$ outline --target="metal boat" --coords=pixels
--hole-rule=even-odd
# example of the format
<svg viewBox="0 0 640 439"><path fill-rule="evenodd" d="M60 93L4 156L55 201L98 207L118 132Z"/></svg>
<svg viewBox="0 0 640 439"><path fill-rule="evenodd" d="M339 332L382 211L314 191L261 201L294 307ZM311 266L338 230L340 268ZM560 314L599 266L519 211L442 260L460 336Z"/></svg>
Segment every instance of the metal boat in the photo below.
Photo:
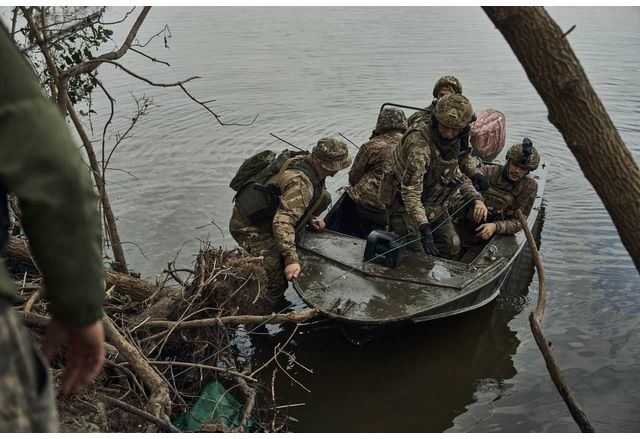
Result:
<svg viewBox="0 0 640 439"><path fill-rule="evenodd" d="M493 300L499 293L502 285L513 268L514 262L526 244L526 238L523 231L510 235L495 235L484 245L471 249L460 262L425 255L420 252L408 252L398 267L392 268L373 262L364 262L366 239L350 232L358 220L348 198L344 193L325 216L326 228L321 231L306 230L299 239L298 251L302 267L302 274L293 284L295 290L305 303L327 317L352 324L372 326L410 321L418 322L446 317L479 308ZM530 174L538 182L538 192L527 223L532 230L539 215L549 167L542 163L538 169Z"/></svg>

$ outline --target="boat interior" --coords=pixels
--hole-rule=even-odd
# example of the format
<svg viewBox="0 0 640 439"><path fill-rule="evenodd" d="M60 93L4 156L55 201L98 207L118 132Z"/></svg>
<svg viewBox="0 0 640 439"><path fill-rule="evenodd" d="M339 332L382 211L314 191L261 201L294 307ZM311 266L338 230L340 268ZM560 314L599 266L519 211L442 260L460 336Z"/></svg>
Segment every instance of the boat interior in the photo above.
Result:
<svg viewBox="0 0 640 439"><path fill-rule="evenodd" d="M357 238L367 240L372 231L380 228L364 218L361 217L356 208L354 201L344 192L336 203L330 210L325 217L326 229ZM458 262L467 264L473 262L483 250L490 241L479 244L474 244L466 242L462 242L463 251L462 255Z"/></svg>

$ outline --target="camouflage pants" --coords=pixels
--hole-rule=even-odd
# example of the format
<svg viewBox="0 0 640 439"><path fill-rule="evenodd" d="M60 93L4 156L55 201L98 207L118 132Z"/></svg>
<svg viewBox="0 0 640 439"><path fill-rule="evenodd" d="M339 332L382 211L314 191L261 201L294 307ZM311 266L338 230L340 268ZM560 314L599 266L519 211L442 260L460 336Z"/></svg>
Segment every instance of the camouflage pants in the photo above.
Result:
<svg viewBox="0 0 640 439"><path fill-rule="evenodd" d="M229 225L229 231L238 244L253 256L262 257L267 277L266 296L273 304L277 303L282 297L287 288L288 283L284 275L284 263L279 251L275 248L275 242L270 231L248 224L244 218L240 215L234 206Z"/></svg>
<svg viewBox="0 0 640 439"><path fill-rule="evenodd" d="M441 257L456 260L460 257L461 249L460 238L446 210L439 211L426 209L427 216L428 216L433 233L434 243L438 249ZM418 225L400 206L393 206L396 207L389 212L393 213L389 220L389 225L391 230L402 237L409 235L405 239L408 241L416 239L420 236ZM409 250L418 251L422 251L422 246L419 240L408 246Z"/></svg>
<svg viewBox="0 0 640 439"><path fill-rule="evenodd" d="M30 338L15 312L0 298L0 432L56 432L58 422L53 389L51 380L45 360L34 347Z"/></svg>

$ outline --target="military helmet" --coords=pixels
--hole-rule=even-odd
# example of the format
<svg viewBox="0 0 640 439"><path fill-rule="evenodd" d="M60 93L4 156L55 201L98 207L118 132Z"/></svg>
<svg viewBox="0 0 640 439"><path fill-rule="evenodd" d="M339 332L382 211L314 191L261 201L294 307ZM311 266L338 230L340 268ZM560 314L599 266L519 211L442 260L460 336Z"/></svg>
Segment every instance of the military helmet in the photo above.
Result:
<svg viewBox="0 0 640 439"><path fill-rule="evenodd" d="M444 96L438 100L433 114L438 122L448 127L462 129L466 127L471 121L474 113L470 102L465 96L455 93Z"/></svg>
<svg viewBox="0 0 640 439"><path fill-rule="evenodd" d="M338 171L346 168L350 165L352 161L348 153L347 145L341 140L334 138L321 138L312 150L312 156L316 158L323 169L330 171Z"/></svg>
<svg viewBox="0 0 640 439"><path fill-rule="evenodd" d="M516 164L528 168L530 172L537 169L540 162L540 158L539 154L533 145L531 140L528 138L524 138L521 144L514 144L508 151L506 155L506 159L511 161Z"/></svg>
<svg viewBox="0 0 640 439"><path fill-rule="evenodd" d="M444 88L449 89L451 93L455 93L462 94L462 86L460 82L456 77L449 75L445 75L438 79L434 86L433 91L433 97L437 98L440 91Z"/></svg>
<svg viewBox="0 0 640 439"><path fill-rule="evenodd" d="M395 108L386 107L380 112L376 123L375 132L378 134L382 134L389 131L398 130L403 132L407 130L408 125L406 116L402 110Z"/></svg>

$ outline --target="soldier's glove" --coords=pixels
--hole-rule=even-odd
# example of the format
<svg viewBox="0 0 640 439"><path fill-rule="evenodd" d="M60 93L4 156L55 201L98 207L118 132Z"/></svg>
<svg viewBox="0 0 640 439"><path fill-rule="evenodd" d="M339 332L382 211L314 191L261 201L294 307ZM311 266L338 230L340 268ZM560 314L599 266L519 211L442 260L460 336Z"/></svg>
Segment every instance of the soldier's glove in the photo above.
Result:
<svg viewBox="0 0 640 439"><path fill-rule="evenodd" d="M473 184L476 189L477 190L481 192L485 191L489 189L490 185L488 177L483 174L479 172L478 173L474 175L471 179L471 180Z"/></svg>
<svg viewBox="0 0 640 439"><path fill-rule="evenodd" d="M420 224L419 229L421 237L421 242L424 250L427 255L435 256L439 256L439 252L437 248L434 243L433 237L430 225L427 223L425 223L421 225Z"/></svg>

